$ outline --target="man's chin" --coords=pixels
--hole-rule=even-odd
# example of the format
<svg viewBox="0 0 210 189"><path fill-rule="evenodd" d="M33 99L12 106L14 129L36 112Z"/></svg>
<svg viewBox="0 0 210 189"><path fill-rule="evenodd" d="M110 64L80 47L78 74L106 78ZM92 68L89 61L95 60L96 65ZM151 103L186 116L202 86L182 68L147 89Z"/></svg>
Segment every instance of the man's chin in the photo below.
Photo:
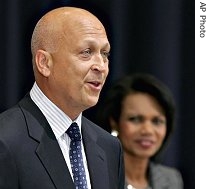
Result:
<svg viewBox="0 0 210 189"><path fill-rule="evenodd" d="M91 107L95 106L97 103L99 98L97 97L91 97L93 98L89 99L88 106Z"/></svg>

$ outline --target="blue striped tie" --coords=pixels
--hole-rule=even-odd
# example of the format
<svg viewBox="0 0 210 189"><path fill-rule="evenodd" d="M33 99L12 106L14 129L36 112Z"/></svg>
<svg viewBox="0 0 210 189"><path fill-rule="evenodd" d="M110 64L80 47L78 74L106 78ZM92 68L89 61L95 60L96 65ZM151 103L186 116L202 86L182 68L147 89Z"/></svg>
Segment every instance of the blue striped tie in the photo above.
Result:
<svg viewBox="0 0 210 189"><path fill-rule="evenodd" d="M71 165L73 175L74 183L76 187L76 189L88 189L87 184L86 176L84 167L82 154L81 145L81 136L79 128L77 124L77 123L73 122L66 132L69 136L71 140L70 147L70 154L69 152Z"/></svg>

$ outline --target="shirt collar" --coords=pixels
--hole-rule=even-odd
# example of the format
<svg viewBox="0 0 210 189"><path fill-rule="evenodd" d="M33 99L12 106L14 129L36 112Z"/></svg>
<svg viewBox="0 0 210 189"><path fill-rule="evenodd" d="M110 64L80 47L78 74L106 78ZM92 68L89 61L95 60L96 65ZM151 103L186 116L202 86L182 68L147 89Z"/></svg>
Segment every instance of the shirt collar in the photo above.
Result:
<svg viewBox="0 0 210 189"><path fill-rule="evenodd" d="M72 120L60 109L51 101L47 98L38 86L36 82L35 82L30 92L30 95L35 104L37 105L44 115L49 123L55 135L56 139L60 138L66 131L72 123L72 122L76 122L78 125L81 133L81 121L82 113L74 120Z"/></svg>

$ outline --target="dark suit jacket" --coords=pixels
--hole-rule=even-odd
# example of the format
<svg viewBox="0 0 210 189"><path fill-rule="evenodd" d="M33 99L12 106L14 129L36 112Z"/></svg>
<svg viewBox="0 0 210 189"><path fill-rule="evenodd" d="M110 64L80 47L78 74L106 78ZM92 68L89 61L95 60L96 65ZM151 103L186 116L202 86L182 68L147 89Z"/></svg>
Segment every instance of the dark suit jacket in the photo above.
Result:
<svg viewBox="0 0 210 189"><path fill-rule="evenodd" d="M73 189L75 188L60 148L52 130L43 114L31 99L29 95L28 95L14 107L8 110L0 115L0 189ZM118 139L117 139L84 117L82 119L82 130L84 147L86 153L92 188L93 189L124 189L124 173L122 149Z"/></svg>

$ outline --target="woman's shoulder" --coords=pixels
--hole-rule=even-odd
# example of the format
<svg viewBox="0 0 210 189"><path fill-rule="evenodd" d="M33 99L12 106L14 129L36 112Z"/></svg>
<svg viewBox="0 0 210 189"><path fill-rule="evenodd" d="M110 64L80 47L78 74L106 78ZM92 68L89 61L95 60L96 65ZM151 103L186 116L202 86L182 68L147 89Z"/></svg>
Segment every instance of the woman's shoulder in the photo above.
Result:
<svg viewBox="0 0 210 189"><path fill-rule="evenodd" d="M171 167L160 164L155 163L151 162L153 163L150 163L150 174L152 181L153 184L156 185L165 185L172 186L168 188L181 189L183 188L183 180L180 171L178 169Z"/></svg>
<svg viewBox="0 0 210 189"><path fill-rule="evenodd" d="M150 168L152 172L155 172L160 173L166 175L171 175L171 174L175 175L180 174L180 171L177 169L173 167L170 167L165 165L152 162L150 164Z"/></svg>

